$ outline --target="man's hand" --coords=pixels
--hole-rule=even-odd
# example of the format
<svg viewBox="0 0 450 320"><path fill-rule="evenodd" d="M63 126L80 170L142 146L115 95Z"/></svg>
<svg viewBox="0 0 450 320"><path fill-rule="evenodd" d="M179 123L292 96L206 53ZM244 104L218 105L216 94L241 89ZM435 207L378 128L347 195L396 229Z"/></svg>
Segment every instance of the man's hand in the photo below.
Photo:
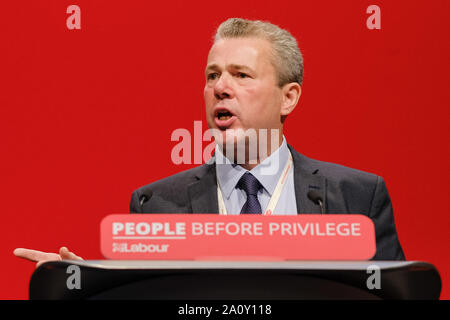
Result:
<svg viewBox="0 0 450 320"><path fill-rule="evenodd" d="M48 261L63 260L83 260L82 258L69 251L66 247L60 247L59 254L55 253L48 253L40 251L22 248L16 248L13 253L18 257L29 260L30 261L37 262L36 267L39 267L43 263Z"/></svg>

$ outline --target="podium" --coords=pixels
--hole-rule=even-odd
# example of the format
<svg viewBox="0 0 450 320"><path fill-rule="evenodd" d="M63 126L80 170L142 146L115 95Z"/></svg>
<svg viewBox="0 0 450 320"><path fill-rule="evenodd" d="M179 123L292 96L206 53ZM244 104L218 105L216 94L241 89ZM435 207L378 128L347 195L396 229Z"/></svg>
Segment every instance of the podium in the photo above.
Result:
<svg viewBox="0 0 450 320"><path fill-rule="evenodd" d="M63 260L44 263L34 271L30 281L29 296L31 300L64 299L87 299L91 300L128 299L175 300L276 300L321 299L438 299L441 291L441 278L436 268L429 263L416 261L296 261L271 262L251 261L150 261L87 260L82 261ZM380 280L378 288L369 289L368 283L375 272L370 272L375 265L379 272ZM79 276L79 288L74 288L68 284L73 278Z"/></svg>

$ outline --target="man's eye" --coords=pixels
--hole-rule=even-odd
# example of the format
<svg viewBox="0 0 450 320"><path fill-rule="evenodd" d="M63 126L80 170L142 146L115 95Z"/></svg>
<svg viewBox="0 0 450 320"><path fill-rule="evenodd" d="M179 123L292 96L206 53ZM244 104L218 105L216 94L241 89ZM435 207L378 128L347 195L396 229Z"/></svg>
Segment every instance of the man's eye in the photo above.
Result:
<svg viewBox="0 0 450 320"><path fill-rule="evenodd" d="M240 72L236 74L238 75L237 76L240 78L248 78L249 76L247 74Z"/></svg>
<svg viewBox="0 0 450 320"><path fill-rule="evenodd" d="M209 80L213 80L217 79L218 75L217 73L211 73L207 75L207 79Z"/></svg>

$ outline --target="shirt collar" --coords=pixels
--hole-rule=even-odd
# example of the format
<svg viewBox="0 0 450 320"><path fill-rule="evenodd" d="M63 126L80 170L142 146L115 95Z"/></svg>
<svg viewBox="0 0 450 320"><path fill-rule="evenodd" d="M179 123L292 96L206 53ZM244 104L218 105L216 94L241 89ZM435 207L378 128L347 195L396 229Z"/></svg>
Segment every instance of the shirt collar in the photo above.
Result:
<svg viewBox="0 0 450 320"><path fill-rule="evenodd" d="M271 197L272 196L289 156L289 149L288 149L285 137L283 135L283 140L281 146L262 162L255 167L250 171L258 180ZM215 153L217 178L223 195L228 199L242 176L247 170L239 165L233 163L227 158L223 154L219 147L216 144Z"/></svg>

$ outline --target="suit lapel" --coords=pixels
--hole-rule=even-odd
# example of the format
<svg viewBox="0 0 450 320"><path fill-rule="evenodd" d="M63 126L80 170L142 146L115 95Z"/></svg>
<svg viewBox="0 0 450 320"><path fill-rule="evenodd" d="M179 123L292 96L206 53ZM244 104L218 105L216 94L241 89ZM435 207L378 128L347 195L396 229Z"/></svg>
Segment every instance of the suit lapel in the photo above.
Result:
<svg viewBox="0 0 450 320"><path fill-rule="evenodd" d="M311 190L317 191L322 197L326 209L326 179L320 174L319 169L315 167L314 162L297 152L289 144L288 146L293 157L294 167L294 181L297 210L299 214L321 213L320 206L313 203L307 196L308 192Z"/></svg>
<svg viewBox="0 0 450 320"><path fill-rule="evenodd" d="M196 176L197 181L192 183L188 187L188 193L189 195L193 213L219 213L218 207L217 184L216 175L215 164L205 164L203 170L199 172Z"/></svg>

